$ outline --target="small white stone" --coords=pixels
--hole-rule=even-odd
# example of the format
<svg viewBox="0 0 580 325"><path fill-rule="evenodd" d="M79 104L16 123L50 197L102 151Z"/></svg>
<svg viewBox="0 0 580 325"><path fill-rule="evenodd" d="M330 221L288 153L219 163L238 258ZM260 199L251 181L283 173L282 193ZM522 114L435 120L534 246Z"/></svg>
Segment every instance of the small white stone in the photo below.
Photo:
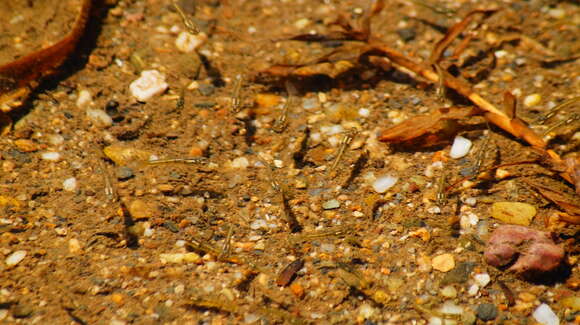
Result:
<svg viewBox="0 0 580 325"><path fill-rule="evenodd" d="M455 298L457 295L457 290L451 285L447 285L449 286L445 286L440 292L443 297L450 298Z"/></svg>
<svg viewBox="0 0 580 325"><path fill-rule="evenodd" d="M359 310L359 314L362 318L367 319L369 319L375 314L376 310L371 305L367 303L363 303L360 307Z"/></svg>
<svg viewBox="0 0 580 325"><path fill-rule="evenodd" d="M112 125L113 124L113 120L112 119L104 110L100 109L95 109L87 108L86 111L87 116L90 121L95 125L101 127L107 127Z"/></svg>
<svg viewBox="0 0 580 325"><path fill-rule="evenodd" d="M63 181L63 189L66 191L74 192L76 190L77 186L77 181L75 177L71 177L66 179Z"/></svg>
<svg viewBox="0 0 580 325"><path fill-rule="evenodd" d="M49 161L56 161L60 160L61 156L59 152L43 152L41 155L41 159Z"/></svg>
<svg viewBox="0 0 580 325"><path fill-rule="evenodd" d="M245 157L237 157L239 158L235 158L231 163L231 167L237 169L244 169L248 168L250 164L247 158Z"/></svg>
<svg viewBox="0 0 580 325"><path fill-rule="evenodd" d="M248 324L252 324L260 320L260 316L256 315L258 314L249 313L244 316L244 323Z"/></svg>
<svg viewBox="0 0 580 325"><path fill-rule="evenodd" d="M558 316L555 314L547 304L542 303L533 313L532 315L537 322L543 325L558 325L560 324Z"/></svg>
<svg viewBox="0 0 580 325"><path fill-rule="evenodd" d="M376 178L372 185L373 189L378 193L383 193L387 191L390 188L395 185L398 180L398 178L394 176L390 175L383 175Z"/></svg>
<svg viewBox="0 0 580 325"><path fill-rule="evenodd" d="M250 224L250 228L253 230L263 229L267 229L267 224L265 220L261 219L256 219Z"/></svg>
<svg viewBox="0 0 580 325"><path fill-rule="evenodd" d="M277 168L282 168L283 166L283 161L281 160L276 160L278 159L274 160L273 159L274 166Z"/></svg>
<svg viewBox="0 0 580 325"><path fill-rule="evenodd" d="M77 254L81 252L82 252L82 247L78 239L74 238L71 238L68 243L68 245L69 253L73 254Z"/></svg>
<svg viewBox="0 0 580 325"><path fill-rule="evenodd" d="M532 107L538 105L541 101L542 98L541 95L536 93L537 94L532 94L525 97L523 102L526 107Z"/></svg>
<svg viewBox="0 0 580 325"><path fill-rule="evenodd" d="M490 283L491 279L489 274L485 273L481 273L479 274L475 274L474 277L475 282L482 288L483 288L488 284Z"/></svg>
<svg viewBox="0 0 580 325"><path fill-rule="evenodd" d="M465 199L464 202L466 204L473 207L475 206L477 202L476 198L472 197L469 197Z"/></svg>
<svg viewBox="0 0 580 325"><path fill-rule="evenodd" d="M168 85L165 81L165 76L156 70L145 70L141 72L141 76L130 84L130 91L133 97L140 101L146 101L154 96L158 95L164 92L168 87Z"/></svg>
<svg viewBox="0 0 580 325"><path fill-rule="evenodd" d="M470 286L468 290L468 295L471 296L476 296L479 290L479 286L476 284L474 284Z"/></svg>
<svg viewBox="0 0 580 325"><path fill-rule="evenodd" d="M175 41L175 45L179 51L186 53L190 53L194 51L204 44L207 40L207 36L205 33L201 33L194 35L188 32L182 31L177 37Z"/></svg>
<svg viewBox="0 0 580 325"><path fill-rule="evenodd" d="M454 159L458 159L463 157L467 155L472 146L472 142L468 139L461 136L456 136L452 145L450 152L450 157Z"/></svg>
<svg viewBox="0 0 580 325"><path fill-rule="evenodd" d="M440 309L441 314L454 315L459 315L463 313L463 308L460 306L454 303L453 301L449 300L444 303Z"/></svg>
<svg viewBox="0 0 580 325"><path fill-rule="evenodd" d="M302 29L310 25L311 21L307 18L302 18L298 20L294 23L294 26L298 29Z"/></svg>
<svg viewBox="0 0 580 325"><path fill-rule="evenodd" d="M555 9L550 9L547 14L554 18L559 19L561 19L565 17L566 16L566 12L564 9L560 8L553 8Z"/></svg>
<svg viewBox="0 0 580 325"><path fill-rule="evenodd" d="M9 266L13 266L19 263L26 257L27 253L25 250L19 250L14 252L6 258L5 263Z"/></svg>
<svg viewBox="0 0 580 325"><path fill-rule="evenodd" d="M62 145L60 144L64 143L64 138L62 135L58 134L48 134L50 135L46 135L46 139L49 144L55 146Z"/></svg>
<svg viewBox="0 0 580 325"><path fill-rule="evenodd" d="M359 116L363 117L365 118L370 116L370 110L366 108L360 108L358 112Z"/></svg>
<svg viewBox="0 0 580 325"><path fill-rule="evenodd" d="M91 93L87 90L80 90L76 102L76 106L79 108L85 108L91 104L92 104L92 97Z"/></svg>
<svg viewBox="0 0 580 325"><path fill-rule="evenodd" d="M178 295L183 293L185 289L185 288L183 284L180 284L176 286L174 290L175 294L179 294Z"/></svg>

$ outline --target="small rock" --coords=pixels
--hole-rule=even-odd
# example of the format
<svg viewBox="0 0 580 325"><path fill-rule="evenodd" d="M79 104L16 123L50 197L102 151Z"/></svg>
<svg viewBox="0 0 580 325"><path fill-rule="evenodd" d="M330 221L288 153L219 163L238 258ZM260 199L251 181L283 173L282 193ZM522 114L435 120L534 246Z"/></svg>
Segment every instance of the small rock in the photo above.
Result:
<svg viewBox="0 0 580 325"><path fill-rule="evenodd" d="M198 262L201 258L198 254L191 252L187 253L174 253L160 254L160 259L162 263L173 263L177 264L188 263L194 263Z"/></svg>
<svg viewBox="0 0 580 325"><path fill-rule="evenodd" d="M480 288L479 287L477 284L472 284L468 289L468 295L474 297L472 296L476 296L478 293Z"/></svg>
<svg viewBox="0 0 580 325"><path fill-rule="evenodd" d="M446 253L446 254L439 255L433 258L432 263L433 270L434 269L443 272L447 272L455 268L455 263L454 256L451 254Z"/></svg>
<svg viewBox="0 0 580 325"><path fill-rule="evenodd" d="M146 101L153 97L162 93L168 88L168 84L165 81L165 76L156 70L145 70L141 72L141 76L130 84L130 91L133 97L142 102Z"/></svg>
<svg viewBox="0 0 580 325"><path fill-rule="evenodd" d="M293 282L289 287L291 291L294 295L296 297L299 299L301 299L303 298L305 294L305 290L303 286L297 282Z"/></svg>
<svg viewBox="0 0 580 325"><path fill-rule="evenodd" d="M26 139L18 139L14 141L14 143L18 150L22 152L33 152L38 150L38 145L34 142L32 140Z"/></svg>
<svg viewBox="0 0 580 325"><path fill-rule="evenodd" d="M203 45L207 40L207 35L204 33L198 33L196 36L188 32L182 31L177 37L175 41L175 45L178 50L184 53L190 53L194 51Z"/></svg>
<svg viewBox="0 0 580 325"><path fill-rule="evenodd" d="M498 314L498 310L496 306L492 304L487 303L483 303L483 304L478 305L476 309L476 314L478 318L484 321L487 321L492 320L496 318Z"/></svg>
<svg viewBox="0 0 580 325"><path fill-rule="evenodd" d="M577 296L572 296L564 298L561 300L561 304L566 307L571 309L571 310L575 312L579 312L580 310L580 296L576 295Z"/></svg>
<svg viewBox="0 0 580 325"><path fill-rule="evenodd" d="M59 152L43 152L41 155L41 159L49 161L56 161L60 160L61 156Z"/></svg>
<svg viewBox="0 0 580 325"><path fill-rule="evenodd" d="M372 184L373 189L378 193L384 193L389 189L395 185L399 178L391 175L383 175L378 177L377 177L375 181Z"/></svg>
<svg viewBox="0 0 580 325"><path fill-rule="evenodd" d="M512 224L527 226L529 225L536 214L536 208L530 204L518 202L494 202L491 208L491 213L493 218L500 220L507 223Z"/></svg>
<svg viewBox="0 0 580 325"><path fill-rule="evenodd" d="M134 177L134 174L132 169L128 167L124 166L123 166L119 168L118 167L116 175L119 180L126 180L131 178Z"/></svg>
<svg viewBox="0 0 580 325"><path fill-rule="evenodd" d="M235 169L244 169L248 168L250 164L247 158L245 157L237 157L239 158L235 158L231 163L231 167Z"/></svg>
<svg viewBox="0 0 580 325"><path fill-rule="evenodd" d="M416 36L416 33L415 29L411 28L404 28L396 30L396 32L399 36L404 42L408 42L414 40Z"/></svg>
<svg viewBox="0 0 580 325"><path fill-rule="evenodd" d="M463 312L463 308L452 301L446 301L442 306L439 311L443 314L450 315L461 315Z"/></svg>
<svg viewBox="0 0 580 325"><path fill-rule="evenodd" d="M96 109L88 108L86 111L87 117L92 124L99 127L108 127L112 125L113 124L113 120L104 110L100 109Z"/></svg>
<svg viewBox="0 0 580 325"><path fill-rule="evenodd" d="M255 97L255 101L258 107L261 108L269 108L279 105L282 100L283 99L279 96L274 94L264 93L257 93Z"/></svg>
<svg viewBox="0 0 580 325"><path fill-rule="evenodd" d="M538 105L541 101L542 98L541 95L536 93L536 94L529 95L525 97L523 102L526 107L532 107Z"/></svg>
<svg viewBox="0 0 580 325"><path fill-rule="evenodd" d="M88 107L92 102L93 101L91 93L87 90L80 90L76 102L77 107L82 109Z"/></svg>
<svg viewBox="0 0 580 325"><path fill-rule="evenodd" d="M303 29L307 27L307 26L311 24L311 23L310 19L306 18L302 18L294 22L294 26L298 29Z"/></svg>
<svg viewBox="0 0 580 325"><path fill-rule="evenodd" d="M468 139L461 136L456 136L450 150L450 157L454 159L458 159L466 156L469 152L472 146L472 142Z"/></svg>
<svg viewBox="0 0 580 325"><path fill-rule="evenodd" d="M74 238L71 238L68 243L68 245L69 253L74 254L78 254L82 252L82 247L78 239Z"/></svg>
<svg viewBox="0 0 580 325"><path fill-rule="evenodd" d="M443 297L448 298L455 298L457 295L457 291L454 286L449 285L447 286L445 286L440 292Z"/></svg>
<svg viewBox="0 0 580 325"><path fill-rule="evenodd" d="M113 161L116 165L123 166L127 165L132 162L141 161L149 161L152 155L150 152L132 147L120 144L114 144L104 148L103 151L106 157Z"/></svg>
<svg viewBox="0 0 580 325"><path fill-rule="evenodd" d="M441 282L441 285L445 285L455 283L466 283L469 278L471 272L475 266L475 263L471 262L460 262L454 269L447 273Z"/></svg>
<svg viewBox="0 0 580 325"><path fill-rule="evenodd" d="M72 192L76 191L77 185L77 181L75 177L71 177L66 179L63 181L63 190L67 191Z"/></svg>
<svg viewBox="0 0 580 325"><path fill-rule="evenodd" d="M132 217L137 220L140 219L148 219L157 215L156 208L151 204L139 199L136 199L129 204L128 209L129 212Z"/></svg>
<svg viewBox="0 0 580 325"><path fill-rule="evenodd" d="M373 316L376 312L375 308L373 308L370 304L366 303L363 303L359 308L359 316L364 319L368 319L373 317Z"/></svg>
<svg viewBox="0 0 580 325"><path fill-rule="evenodd" d="M322 204L322 207L325 211L326 210L336 209L340 207L340 203L338 200L334 199L327 201Z"/></svg>
<svg viewBox="0 0 580 325"><path fill-rule="evenodd" d="M19 263L26 257L27 253L25 250L19 250L12 253L12 254L7 257L5 261L6 265L11 266L17 265Z"/></svg>
<svg viewBox="0 0 580 325"><path fill-rule="evenodd" d="M479 274L475 274L474 277L475 283L479 285L479 287L483 288L488 284L490 283L491 279L488 273L479 273Z"/></svg>
<svg viewBox="0 0 580 325"><path fill-rule="evenodd" d="M566 14L566 12L564 9L560 8L555 8L548 10L548 15L549 15L554 18L558 19L562 19L565 18Z"/></svg>
<svg viewBox="0 0 580 325"><path fill-rule="evenodd" d="M559 325L560 321L558 317L551 309L547 304L541 303L543 304L539 305L532 315L537 322L543 325Z"/></svg>

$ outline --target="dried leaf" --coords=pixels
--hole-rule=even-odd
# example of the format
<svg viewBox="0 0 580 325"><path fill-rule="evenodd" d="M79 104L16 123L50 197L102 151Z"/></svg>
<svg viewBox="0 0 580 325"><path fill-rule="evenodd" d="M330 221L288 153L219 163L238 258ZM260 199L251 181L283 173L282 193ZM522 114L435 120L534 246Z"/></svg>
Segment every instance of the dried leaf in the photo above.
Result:
<svg viewBox="0 0 580 325"><path fill-rule="evenodd" d="M382 132L379 138L380 141L394 143L399 143L412 140L428 134L436 134L442 131L447 126L444 122L450 120L459 120L472 115L477 112L474 108L462 107L451 107L449 108L442 108L434 111L428 114L413 117L397 125Z"/></svg>

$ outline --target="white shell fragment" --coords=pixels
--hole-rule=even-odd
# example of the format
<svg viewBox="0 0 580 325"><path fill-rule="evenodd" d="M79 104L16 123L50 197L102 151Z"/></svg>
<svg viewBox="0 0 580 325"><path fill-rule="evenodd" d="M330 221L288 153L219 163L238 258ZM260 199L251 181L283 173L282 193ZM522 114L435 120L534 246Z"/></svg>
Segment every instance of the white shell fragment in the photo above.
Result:
<svg viewBox="0 0 580 325"><path fill-rule="evenodd" d="M27 253L27 252L23 250L19 250L14 252L6 258L5 263L9 266L13 266L21 262L25 257Z"/></svg>
<svg viewBox="0 0 580 325"><path fill-rule="evenodd" d="M456 136L452 145L450 152L450 157L454 159L458 159L463 157L467 155L472 146L472 142L468 139L461 136Z"/></svg>
<svg viewBox="0 0 580 325"><path fill-rule="evenodd" d="M207 35L204 33L200 33L196 35L184 31L180 33L177 37L175 41L175 45L179 51L186 53L190 53L194 51L204 44L207 39Z"/></svg>
<svg viewBox="0 0 580 325"><path fill-rule="evenodd" d="M168 88L168 84L165 81L165 76L156 70L145 70L141 72L141 76L130 84L130 91L133 97L140 101L146 101L153 97L162 93Z"/></svg>
<svg viewBox="0 0 580 325"><path fill-rule="evenodd" d="M387 191L390 188L395 185L399 178L391 175L383 175L378 177L377 178L373 183L372 186L374 190L378 193L383 193Z"/></svg>
<svg viewBox="0 0 580 325"><path fill-rule="evenodd" d="M558 316L554 313L548 305L543 303L544 304L539 305L532 315L537 322L544 325L558 325L560 324Z"/></svg>

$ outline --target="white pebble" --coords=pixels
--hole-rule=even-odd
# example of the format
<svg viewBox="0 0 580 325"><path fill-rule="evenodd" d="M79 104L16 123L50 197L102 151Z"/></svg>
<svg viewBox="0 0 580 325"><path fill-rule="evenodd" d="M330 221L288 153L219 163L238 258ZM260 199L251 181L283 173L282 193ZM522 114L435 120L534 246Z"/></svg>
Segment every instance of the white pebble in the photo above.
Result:
<svg viewBox="0 0 580 325"><path fill-rule="evenodd" d="M14 252L9 256L7 257L5 261L6 265L11 266L13 266L21 262L25 257L27 253L27 252L23 250L19 250Z"/></svg>
<svg viewBox="0 0 580 325"><path fill-rule="evenodd" d="M177 37L175 41L175 45L179 51L186 53L190 53L197 49L204 44L207 39L207 35L205 33L201 33L194 35L188 32L182 31Z"/></svg>
<svg viewBox="0 0 580 325"><path fill-rule="evenodd" d="M168 85L165 81L165 76L156 70L145 70L141 72L141 76L130 84L130 91L133 97L140 101L146 101L154 96L158 95L164 92L168 87Z"/></svg>
<svg viewBox="0 0 580 325"><path fill-rule="evenodd" d="M363 303L360 307L359 310L359 314L362 318L367 319L371 318L375 313L377 311L371 305L367 303Z"/></svg>
<svg viewBox="0 0 580 325"><path fill-rule="evenodd" d="M235 158L231 163L231 167L237 169L247 169L250 164L247 158L245 157L237 157L239 158Z"/></svg>
<svg viewBox="0 0 580 325"><path fill-rule="evenodd" d="M459 315L463 313L463 308L452 301L449 300L444 303L440 309L441 314L454 315Z"/></svg>
<svg viewBox="0 0 580 325"><path fill-rule="evenodd" d="M76 102L76 106L79 108L84 108L88 106L92 103L92 97L91 93L87 90L81 90L78 95Z"/></svg>
<svg viewBox="0 0 580 325"><path fill-rule="evenodd" d="M63 142L64 144L64 138L62 135L58 134L50 134L46 136L47 141L50 145L57 146L62 144Z"/></svg>
<svg viewBox="0 0 580 325"><path fill-rule="evenodd" d="M174 290L175 294L179 294L178 295L183 293L185 289L185 288L183 284L180 284L176 286Z"/></svg>
<svg viewBox="0 0 580 325"><path fill-rule="evenodd" d="M268 226L265 220L261 219L256 219L258 220L254 220L250 225L250 228L253 230L263 229L267 229Z"/></svg>
<svg viewBox="0 0 580 325"><path fill-rule="evenodd" d="M471 296L475 296L477 295L479 290L479 286L476 284L474 284L470 286L468 290L468 295Z"/></svg>
<svg viewBox="0 0 580 325"><path fill-rule="evenodd" d="M101 127L107 127L112 125L113 124L113 120L112 119L104 110L100 109L93 109L89 108L85 110L88 118L94 126L95 125Z"/></svg>
<svg viewBox="0 0 580 325"><path fill-rule="evenodd" d="M476 198L473 197L469 197L465 199L464 202L466 204L473 207L477 204L477 202Z"/></svg>
<svg viewBox="0 0 580 325"><path fill-rule="evenodd" d="M244 323L248 324L252 324L260 320L260 316L257 315L252 313L248 313L250 314L246 314L244 318Z"/></svg>
<svg viewBox="0 0 580 325"><path fill-rule="evenodd" d="M532 315L537 322L543 325L559 325L559 320L558 316L554 313L548 305L543 303L534 311Z"/></svg>
<svg viewBox="0 0 580 325"><path fill-rule="evenodd" d="M553 8L555 9L550 9L547 14L554 18L558 19L562 19L566 16L566 12L564 9L560 8Z"/></svg>
<svg viewBox="0 0 580 325"><path fill-rule="evenodd" d="M450 157L454 159L462 158L468 154L470 149L471 149L472 143L470 140L461 136L456 136L452 145L450 152Z"/></svg>
<svg viewBox="0 0 580 325"><path fill-rule="evenodd" d="M475 214L473 213L469 213L465 215L461 215L460 220L460 226L462 230L468 233L470 233L475 227L479 221L479 217Z"/></svg>
<svg viewBox="0 0 580 325"><path fill-rule="evenodd" d="M41 159L49 161L56 161L60 160L61 156L60 153L56 152L43 152L41 155Z"/></svg>
<svg viewBox="0 0 580 325"><path fill-rule="evenodd" d="M370 110L366 108L360 108L358 112L359 116L363 117L367 118L366 117L370 116Z"/></svg>
<svg viewBox="0 0 580 325"><path fill-rule="evenodd" d="M387 191L390 188L395 185L398 180L398 178L394 176L390 175L384 175L377 177L377 179L373 182L372 186L374 190L378 193L383 193Z"/></svg>
<svg viewBox="0 0 580 325"><path fill-rule="evenodd" d="M540 94L533 94L525 97L523 102L526 107L530 107L535 106L539 104L542 98Z"/></svg>
<svg viewBox="0 0 580 325"><path fill-rule="evenodd" d="M294 26L298 29L302 29L310 25L311 21L307 18L302 18L298 20L294 23Z"/></svg>
<svg viewBox="0 0 580 325"><path fill-rule="evenodd" d="M488 284L490 283L491 279L488 273L481 273L479 274L475 274L474 277L475 282L482 288L483 288Z"/></svg>
<svg viewBox="0 0 580 325"><path fill-rule="evenodd" d="M66 179L63 181L63 189L66 191L74 192L76 190L77 186L77 181L75 177L71 177Z"/></svg>

